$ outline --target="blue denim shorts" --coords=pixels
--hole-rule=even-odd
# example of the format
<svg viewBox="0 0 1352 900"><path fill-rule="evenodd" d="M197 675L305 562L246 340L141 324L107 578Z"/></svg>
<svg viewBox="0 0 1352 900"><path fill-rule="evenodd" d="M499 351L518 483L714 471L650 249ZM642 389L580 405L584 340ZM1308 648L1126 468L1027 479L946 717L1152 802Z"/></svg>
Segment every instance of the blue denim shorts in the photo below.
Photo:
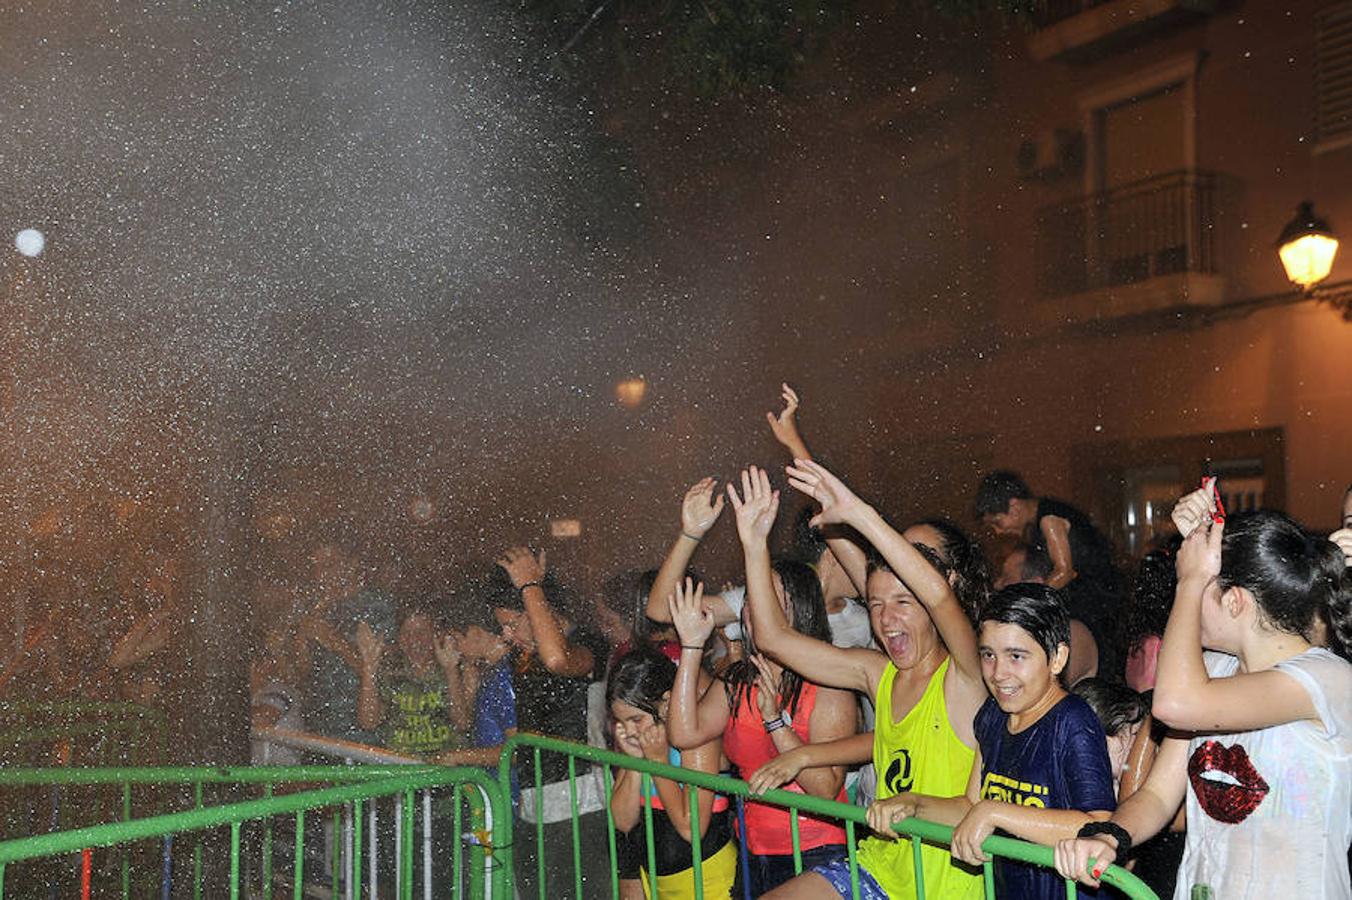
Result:
<svg viewBox="0 0 1352 900"><path fill-rule="evenodd" d="M812 867L810 871L817 873L827 880L840 896L848 900L852 897L850 870L848 858L833 861L825 864ZM858 866L859 900L889 900L888 895L878 883L862 866Z"/></svg>

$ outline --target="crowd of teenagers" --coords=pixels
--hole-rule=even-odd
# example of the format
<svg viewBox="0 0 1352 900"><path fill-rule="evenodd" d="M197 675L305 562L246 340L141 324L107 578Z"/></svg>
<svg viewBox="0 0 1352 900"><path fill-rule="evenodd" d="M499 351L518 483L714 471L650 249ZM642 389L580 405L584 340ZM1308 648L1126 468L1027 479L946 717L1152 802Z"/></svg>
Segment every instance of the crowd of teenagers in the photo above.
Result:
<svg viewBox="0 0 1352 900"><path fill-rule="evenodd" d="M270 631L269 654L255 666L256 720L368 743L450 764L494 766L503 741L519 729L585 741L686 770L744 778L754 793L745 803L657 776L646 798L641 775L618 768L610 802L623 895L695 896L691 841L698 832L704 897L830 898L851 896L851 874L842 824L754 800L771 788L866 806L871 834L858 843L858 887L864 900L916 896L916 856L892 826L913 817L954 827L951 847L926 844L919 854L926 898L981 897L985 838L1000 833L1055 848L1056 870L996 860L997 894L1010 899L1064 897L1063 876L1083 883L1082 896L1112 896L1097 880L1109 863L1128 865L1163 898L1352 898L1348 852L1352 826L1352 487L1342 498L1342 529L1317 535L1278 511L1225 516L1213 479L1178 500L1172 516L1178 531L1124 573L1102 533L1075 506L1035 495L1017 474L994 471L978 484L974 506L982 526L1013 538L1015 546L998 568L989 567L979 544L954 523L936 518L899 527L813 458L796 427L797 396L785 386L785 410L768 421L787 454L783 469L746 468L724 485L703 478L685 493L669 551L656 570L617 577L593 604L567 595L539 553L509 548L493 574L469 588L476 602L394 606L358 588L351 554L331 544L314 557L320 601L289 626ZM600 791L570 792L564 759L544 755L543 796L516 797L527 836L540 824L551 865L570 866L573 809L581 813L587 895L610 896L608 829ZM731 519L744 561L744 584L713 590L690 569L707 540L732 538ZM770 539L786 491L803 495L808 508L792 522L792 554L772 555ZM534 839L517 843L521 894L534 896ZM285 751L264 747L265 762L283 762ZM802 851L802 873L794 874L794 834ZM650 803L655 872L647 854ZM686 790L699 790L697 817Z"/></svg>

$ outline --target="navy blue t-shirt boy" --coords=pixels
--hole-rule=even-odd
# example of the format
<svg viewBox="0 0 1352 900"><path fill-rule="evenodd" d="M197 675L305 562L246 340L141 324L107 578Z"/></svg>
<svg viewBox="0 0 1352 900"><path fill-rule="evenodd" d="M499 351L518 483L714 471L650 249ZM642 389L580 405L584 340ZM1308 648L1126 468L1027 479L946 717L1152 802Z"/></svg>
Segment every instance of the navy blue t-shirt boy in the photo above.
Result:
<svg viewBox="0 0 1352 900"><path fill-rule="evenodd" d="M1084 811L1115 810L1116 803L1105 735L1096 715L1081 698L1068 694L1030 727L1015 735L1008 732L1008 717L991 698L986 701L974 719L974 731L982 756L982 778L980 798L1048 809L1072 809ZM1064 880L1054 871L1000 858L995 867L998 896L1031 900L1062 900L1065 896ZM1096 897L1100 894L1081 887L1079 897Z"/></svg>

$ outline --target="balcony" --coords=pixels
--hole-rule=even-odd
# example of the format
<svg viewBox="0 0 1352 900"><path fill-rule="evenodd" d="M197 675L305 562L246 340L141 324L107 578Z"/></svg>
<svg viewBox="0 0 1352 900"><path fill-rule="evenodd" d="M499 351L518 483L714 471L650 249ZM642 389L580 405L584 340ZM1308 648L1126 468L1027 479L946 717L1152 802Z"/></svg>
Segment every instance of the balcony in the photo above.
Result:
<svg viewBox="0 0 1352 900"><path fill-rule="evenodd" d="M1220 200L1219 179L1213 174L1189 170L1164 174L1098 194L1043 208L1037 215L1035 259L1040 310L1047 319L1062 322L1124 317L1185 306L1216 306L1223 301L1225 279L1220 274L1217 211Z"/></svg>
<svg viewBox="0 0 1352 900"><path fill-rule="evenodd" d="M1056 59L1071 62L1091 59L1149 36L1162 28L1206 16L1215 11L1218 0L1048 0L1035 20L1038 29L1030 35L1028 43L1030 55L1040 62Z"/></svg>

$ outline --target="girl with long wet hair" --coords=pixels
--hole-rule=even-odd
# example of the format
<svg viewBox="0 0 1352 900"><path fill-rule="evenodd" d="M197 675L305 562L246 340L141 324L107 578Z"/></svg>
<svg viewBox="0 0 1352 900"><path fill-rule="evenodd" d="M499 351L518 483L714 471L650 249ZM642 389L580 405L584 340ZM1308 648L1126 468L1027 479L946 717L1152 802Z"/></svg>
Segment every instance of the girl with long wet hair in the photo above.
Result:
<svg viewBox="0 0 1352 900"><path fill-rule="evenodd" d="M847 737L856 731L856 701L850 692L820 686L759 651L748 611L742 613L746 658L726 670L718 683L701 696L698 678L705 644L716 623L713 614L703 604L703 589L688 579L671 599L671 614L680 636L681 654L672 705L671 736L676 747L695 745L721 734L725 756L747 777L769 760L804 745ZM752 801L746 804L743 840L748 853L745 874L752 896L762 895L795 875L790 814L786 809ZM820 582L810 567L794 560L774 563L770 578L780 610L800 633L829 644L830 632ZM845 856L845 832L837 822L802 815L798 824L803 866L841 859ZM845 800L844 767L832 765L803 770L783 789L839 801Z"/></svg>
<svg viewBox="0 0 1352 900"><path fill-rule="evenodd" d="M1336 543L1317 537L1280 512L1255 512L1226 521L1216 509L1211 481L1179 502L1173 517L1185 539L1177 559L1178 590L1160 651L1153 709L1155 716L1185 736L1166 738L1144 785L1105 823L1095 823L1056 847L1057 868L1065 875L1095 884L1104 867L1165 828L1182 802L1187 807L1187 837L1174 895L1251 900L1285 895L1315 898L1352 898L1346 854L1352 834L1352 665L1347 661L1352 633L1352 578L1344 551ZM1327 623L1329 648L1311 645L1318 616Z"/></svg>

